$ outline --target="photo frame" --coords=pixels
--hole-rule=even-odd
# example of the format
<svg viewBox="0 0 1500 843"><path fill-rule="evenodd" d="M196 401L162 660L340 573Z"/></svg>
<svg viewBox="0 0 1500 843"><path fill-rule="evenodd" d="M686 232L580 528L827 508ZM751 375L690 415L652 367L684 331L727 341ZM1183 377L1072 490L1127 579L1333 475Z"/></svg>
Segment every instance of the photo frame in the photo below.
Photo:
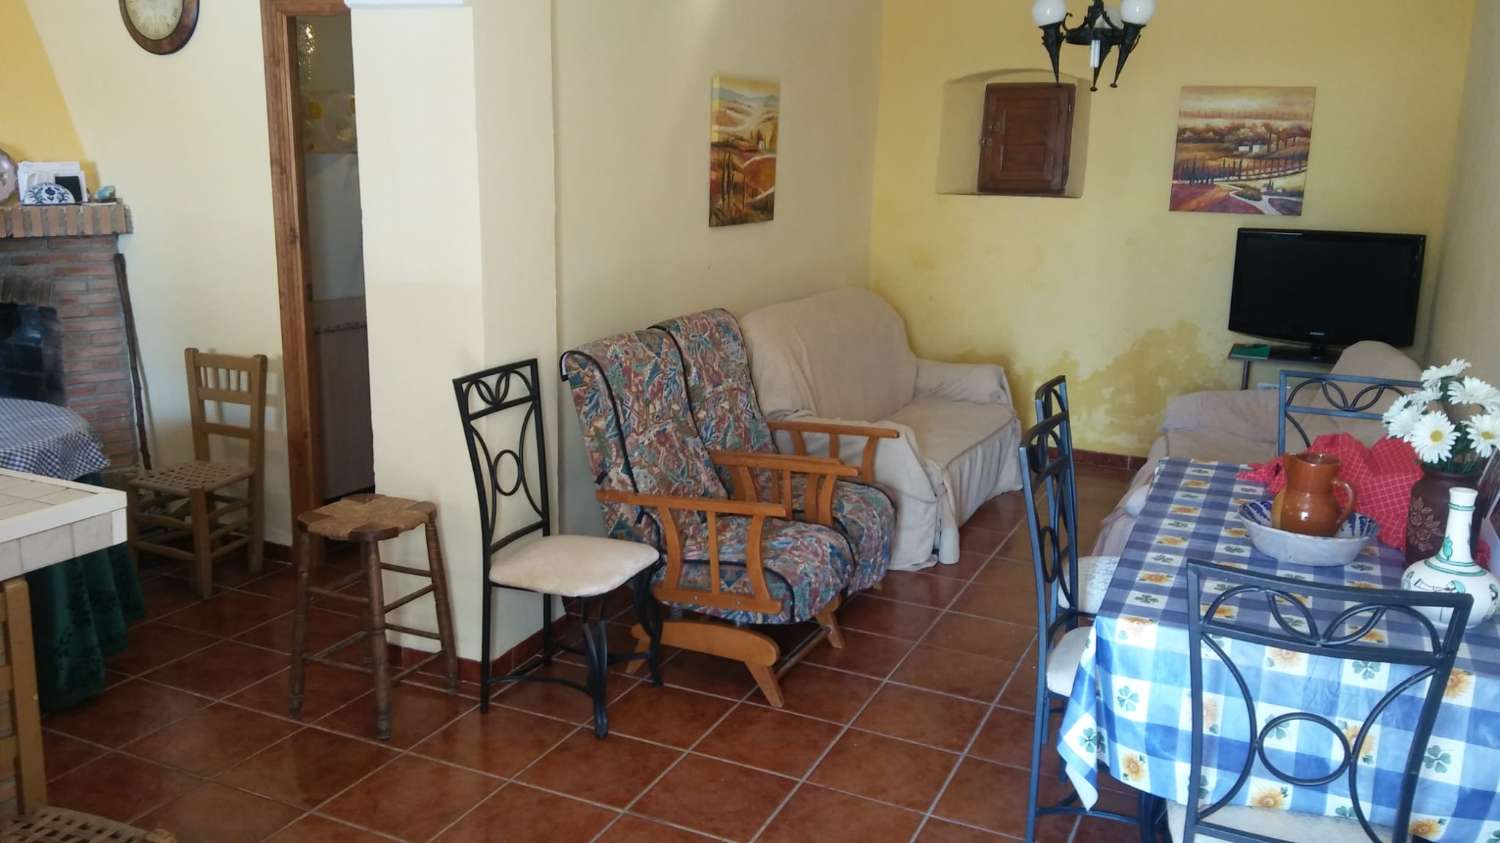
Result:
<svg viewBox="0 0 1500 843"><path fill-rule="evenodd" d="M85 176L79 162L34 162L28 161L19 163L17 177L17 192L23 204L56 204L56 199L49 202L41 199L34 189L46 185L55 185L64 189L72 198L72 203L85 203L89 197Z"/></svg>

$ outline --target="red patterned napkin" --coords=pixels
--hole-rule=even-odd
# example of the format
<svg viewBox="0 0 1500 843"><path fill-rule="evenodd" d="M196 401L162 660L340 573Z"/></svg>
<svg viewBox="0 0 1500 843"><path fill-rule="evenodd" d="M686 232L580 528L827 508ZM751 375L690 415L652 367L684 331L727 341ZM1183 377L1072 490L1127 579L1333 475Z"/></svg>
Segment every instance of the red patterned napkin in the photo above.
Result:
<svg viewBox="0 0 1500 843"><path fill-rule="evenodd" d="M1415 453L1409 444L1392 438L1383 438L1369 448L1350 434L1319 435L1308 450L1337 457L1343 463L1339 475L1355 489L1358 511L1375 519L1380 526L1379 540L1390 547L1404 548L1411 488L1422 475ZM1264 484L1273 496L1286 486L1285 470L1280 457L1269 462L1254 466L1237 476L1241 479L1253 480Z"/></svg>

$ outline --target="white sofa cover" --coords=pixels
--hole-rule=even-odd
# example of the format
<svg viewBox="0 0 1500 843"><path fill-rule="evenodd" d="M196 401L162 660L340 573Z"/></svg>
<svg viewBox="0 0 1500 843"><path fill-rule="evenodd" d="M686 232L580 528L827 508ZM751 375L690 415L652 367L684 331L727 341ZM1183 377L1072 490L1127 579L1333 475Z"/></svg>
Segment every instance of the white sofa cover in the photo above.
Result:
<svg viewBox="0 0 1500 843"><path fill-rule="evenodd" d="M1275 457L1279 419L1279 393L1275 390L1206 391L1180 396L1169 401L1160 434L1120 505L1106 518L1095 545L1094 554L1119 555L1140 512L1158 461L1169 456L1247 464L1265 462ZM1391 380L1420 380L1421 367L1397 349L1382 342L1366 341L1349 346L1332 368L1332 374L1369 376ZM1311 441L1324 434L1349 433L1369 446L1384 435L1383 425L1377 420L1345 419L1303 414L1295 416ZM1296 403L1300 406L1329 406L1321 394L1299 393ZM1295 428L1288 424L1287 448L1301 451L1303 443ZM1388 395L1372 409L1381 414L1394 400L1394 395Z"/></svg>
<svg viewBox="0 0 1500 843"><path fill-rule="evenodd" d="M881 297L864 289L846 288L755 310L739 320L749 346L752 374L760 407L770 420L811 419L875 425L899 430L901 437L879 441L874 482L892 497L898 513L890 569L914 570L958 560L958 527L991 497L1020 487L1017 453L1021 431L1003 369L996 365L944 363L916 358L908 345L903 320ZM840 458L857 463L865 440L857 437L841 437ZM809 451L824 453L826 436L806 436ZM792 452L789 436L779 433L781 451Z"/></svg>

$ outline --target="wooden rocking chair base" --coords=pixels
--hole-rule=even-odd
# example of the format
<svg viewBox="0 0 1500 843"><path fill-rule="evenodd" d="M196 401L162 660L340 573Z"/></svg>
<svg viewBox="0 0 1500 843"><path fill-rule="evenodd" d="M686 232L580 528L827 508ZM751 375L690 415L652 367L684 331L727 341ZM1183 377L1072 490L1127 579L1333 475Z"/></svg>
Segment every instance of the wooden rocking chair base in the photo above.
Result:
<svg viewBox="0 0 1500 843"><path fill-rule="evenodd" d="M769 704L776 709L785 705L778 679L802 660L804 656L825 639L836 649L844 648L844 639L834 614L841 603L837 598L814 616L821 627L783 658L780 646L769 636L755 630L718 621L673 619L663 621L660 636L661 645L743 662ZM637 653L644 653L651 645L650 635L639 623L632 627ZM636 659L627 670L632 673L638 671L644 662Z"/></svg>

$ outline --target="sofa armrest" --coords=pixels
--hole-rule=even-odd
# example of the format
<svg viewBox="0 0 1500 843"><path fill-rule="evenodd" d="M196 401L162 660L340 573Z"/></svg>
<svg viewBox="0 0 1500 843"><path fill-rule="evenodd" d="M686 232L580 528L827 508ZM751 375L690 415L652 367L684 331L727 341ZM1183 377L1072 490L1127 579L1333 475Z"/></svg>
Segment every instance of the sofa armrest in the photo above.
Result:
<svg viewBox="0 0 1500 843"><path fill-rule="evenodd" d="M1278 393L1271 390L1223 390L1192 393L1171 399L1167 406L1161 431L1186 430L1218 433L1259 442L1275 442L1277 433Z"/></svg>
<svg viewBox="0 0 1500 843"><path fill-rule="evenodd" d="M1003 367L992 364L949 363L917 358L916 396L979 404L1011 404L1012 400Z"/></svg>

